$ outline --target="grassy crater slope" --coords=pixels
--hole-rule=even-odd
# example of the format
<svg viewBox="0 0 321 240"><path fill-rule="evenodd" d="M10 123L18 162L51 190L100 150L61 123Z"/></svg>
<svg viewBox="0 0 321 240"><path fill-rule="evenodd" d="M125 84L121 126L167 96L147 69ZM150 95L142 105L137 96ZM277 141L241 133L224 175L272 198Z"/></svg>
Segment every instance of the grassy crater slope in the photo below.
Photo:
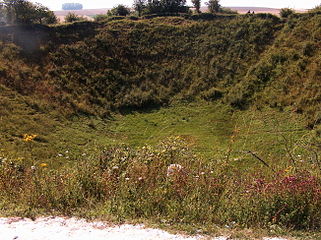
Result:
<svg viewBox="0 0 321 240"><path fill-rule="evenodd" d="M205 231L212 230L213 223L231 228L246 227L263 227L273 234L283 233L283 229L320 230L321 217L320 138L319 114L320 110L320 32L321 16L318 12L293 16L285 22L271 15L263 15L228 17L222 16L209 21L188 20L180 17L157 18L146 20L121 20L96 23L77 23L46 28L46 41L39 41L39 48L32 53L13 44L0 43L0 214L30 216L41 214L65 214L118 220L147 219L167 225L180 224L195 227L201 225ZM169 164L180 164L182 168L176 169L173 174L166 174Z"/></svg>
<svg viewBox="0 0 321 240"><path fill-rule="evenodd" d="M95 36L71 45L63 45L50 55L50 69L49 73L54 84L69 97L75 101L78 106L98 106L109 109L127 109L153 107L165 105L176 100L186 100L191 101L200 97L210 100L220 99L229 88L245 76L249 67L257 62L261 53L273 42L277 31L280 27L278 20L274 18L244 17L235 19L223 18L207 22L198 22L190 21L179 18L166 18L138 21L119 21L109 22L99 29Z"/></svg>
<svg viewBox="0 0 321 240"><path fill-rule="evenodd" d="M32 94L46 98L49 102L62 104L65 110L75 111L103 116L107 116L109 111L156 107L163 106L176 101L193 101L201 98L210 101L221 99L232 106L243 109L253 105L268 105L281 108L291 106L300 113L305 112L310 118L310 124L319 121L320 81L320 12L306 14L294 15L284 22L272 15L260 14L252 16L222 16L210 21L189 20L178 17L157 18L146 20L119 20L96 23L78 23L47 28L44 34L36 33L47 36L39 40L39 51L24 53L13 46L1 45L0 82L7 86L24 94ZM26 45L20 40L21 46Z"/></svg>

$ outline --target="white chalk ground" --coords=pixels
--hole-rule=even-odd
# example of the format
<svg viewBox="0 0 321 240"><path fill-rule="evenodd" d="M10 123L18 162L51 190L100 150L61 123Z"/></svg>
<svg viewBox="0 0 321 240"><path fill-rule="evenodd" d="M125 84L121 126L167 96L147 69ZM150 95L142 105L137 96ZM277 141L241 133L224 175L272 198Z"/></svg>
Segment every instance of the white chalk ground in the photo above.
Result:
<svg viewBox="0 0 321 240"><path fill-rule="evenodd" d="M84 220L74 218L52 217L42 217L44 218L39 218L34 221L29 219L15 218L0 218L0 240L197 240L207 239L220 240L226 240L231 238L223 237L209 238L205 236L196 236L174 235L162 230L157 229L145 228L144 225L129 225L127 224L118 226L113 225L109 225L103 222L88 222ZM265 238L262 240L285 240L287 239L273 238Z"/></svg>

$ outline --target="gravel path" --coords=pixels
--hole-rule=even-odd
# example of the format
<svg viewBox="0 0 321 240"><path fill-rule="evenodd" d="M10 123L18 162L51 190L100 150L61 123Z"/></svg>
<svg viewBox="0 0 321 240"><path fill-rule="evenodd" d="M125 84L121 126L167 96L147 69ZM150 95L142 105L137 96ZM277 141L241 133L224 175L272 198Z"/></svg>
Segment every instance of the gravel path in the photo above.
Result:
<svg viewBox="0 0 321 240"><path fill-rule="evenodd" d="M0 218L0 240L195 240L208 239L201 236L193 236L175 235L159 229L146 228L142 225L128 225L128 224L117 226L112 226L102 222L88 222L84 220L72 218L52 217L42 217L44 218L39 218L34 221L29 219L15 218ZM225 240L230 239L227 237L219 237L211 239L215 240ZM265 238L264 240L286 240L276 238L272 239Z"/></svg>

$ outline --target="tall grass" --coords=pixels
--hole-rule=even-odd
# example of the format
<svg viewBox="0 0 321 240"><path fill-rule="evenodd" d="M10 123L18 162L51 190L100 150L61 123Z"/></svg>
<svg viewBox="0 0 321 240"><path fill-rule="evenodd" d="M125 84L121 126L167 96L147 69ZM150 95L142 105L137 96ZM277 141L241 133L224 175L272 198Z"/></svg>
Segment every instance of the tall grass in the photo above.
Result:
<svg viewBox="0 0 321 240"><path fill-rule="evenodd" d="M149 146L134 148L127 146L117 146L109 148L103 151L100 158L83 158L76 166L63 168L54 170L46 164L41 164L33 166L16 163L12 160L2 158L0 176L0 187L3 207L5 202L19 206L28 206L28 210L19 213L23 215L34 213L44 213L48 214L57 213L73 215L85 208L96 209L98 216L111 216L117 219L153 219L157 221L165 220L173 223L224 224L251 227L268 227L272 225L278 225L291 229L320 230L321 215L319 210L321 205L321 180L319 172L295 169L291 167L284 169L274 166L275 172L263 169L259 170L254 168L245 172L232 166L227 162L219 164L213 164L195 155L183 138L178 136L166 139L157 146L153 147ZM174 168L169 173L168 169L171 164L181 167Z"/></svg>

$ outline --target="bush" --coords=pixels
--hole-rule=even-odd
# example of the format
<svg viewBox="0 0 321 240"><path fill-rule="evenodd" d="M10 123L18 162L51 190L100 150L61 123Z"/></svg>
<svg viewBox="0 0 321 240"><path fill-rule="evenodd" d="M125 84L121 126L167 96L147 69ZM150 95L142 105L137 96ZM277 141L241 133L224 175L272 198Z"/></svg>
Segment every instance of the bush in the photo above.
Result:
<svg viewBox="0 0 321 240"><path fill-rule="evenodd" d="M77 15L77 14L70 12L65 16L65 21L66 23L70 23L80 21L84 21L87 20L83 17Z"/></svg>
<svg viewBox="0 0 321 240"><path fill-rule="evenodd" d="M221 5L219 4L219 0L209 0L206 4L208 7L209 12L213 14L213 13L217 13L221 11Z"/></svg>
<svg viewBox="0 0 321 240"><path fill-rule="evenodd" d="M109 16L126 16L130 14L130 9L124 5L121 4L117 6L108 11L107 14Z"/></svg>
<svg viewBox="0 0 321 240"><path fill-rule="evenodd" d="M283 18L287 18L292 15L296 13L295 12L293 9L287 8L282 8L280 11L280 16Z"/></svg>
<svg viewBox="0 0 321 240"><path fill-rule="evenodd" d="M99 21L97 22L102 21L107 19L110 17L106 14L101 14L97 15L94 17L95 21Z"/></svg>

